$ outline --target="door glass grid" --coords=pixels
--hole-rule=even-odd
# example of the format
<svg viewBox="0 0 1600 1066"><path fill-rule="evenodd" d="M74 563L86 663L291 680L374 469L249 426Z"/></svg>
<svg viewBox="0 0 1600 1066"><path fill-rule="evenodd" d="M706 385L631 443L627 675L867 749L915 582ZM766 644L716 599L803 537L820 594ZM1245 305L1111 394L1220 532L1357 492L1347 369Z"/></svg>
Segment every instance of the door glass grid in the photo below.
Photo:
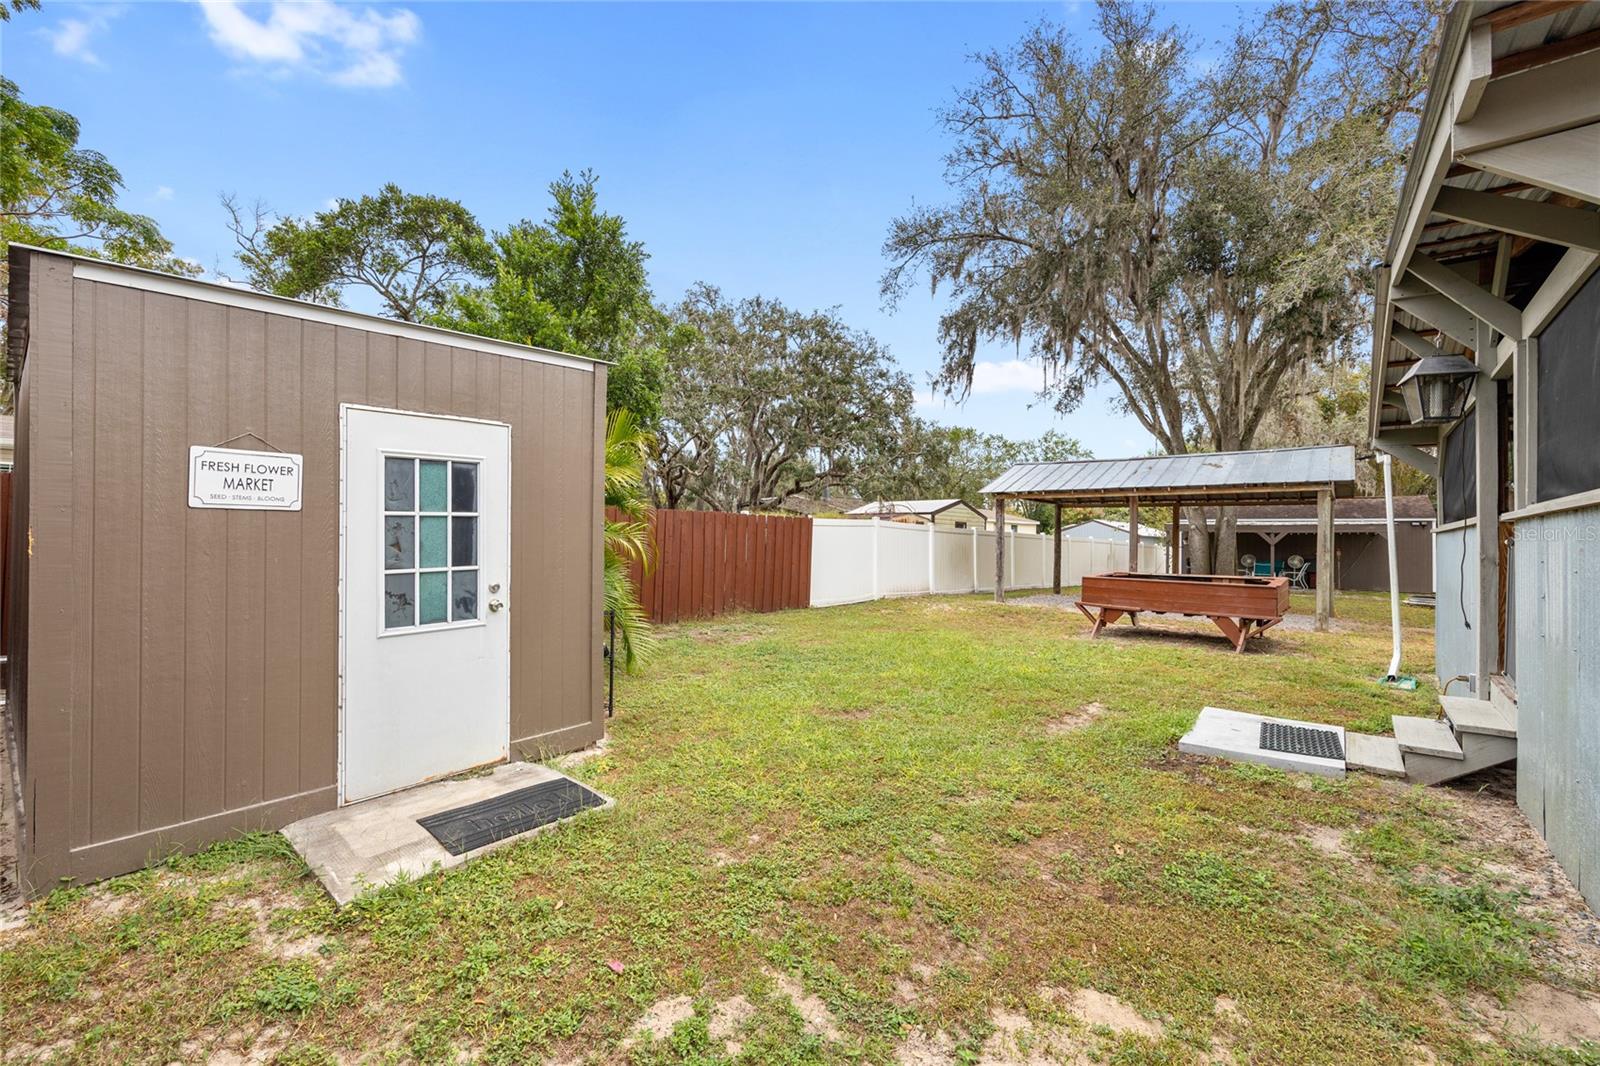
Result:
<svg viewBox="0 0 1600 1066"><path fill-rule="evenodd" d="M468 461L386 456L383 469L384 511L384 596L383 627L386 631L472 622L479 620L478 523L479 463Z"/></svg>

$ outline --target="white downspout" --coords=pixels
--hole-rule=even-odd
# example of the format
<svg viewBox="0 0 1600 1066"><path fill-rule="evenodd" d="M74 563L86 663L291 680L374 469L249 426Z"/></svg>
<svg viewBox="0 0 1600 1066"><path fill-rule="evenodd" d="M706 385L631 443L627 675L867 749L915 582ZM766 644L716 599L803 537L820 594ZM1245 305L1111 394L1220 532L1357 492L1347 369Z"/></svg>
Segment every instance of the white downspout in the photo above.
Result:
<svg viewBox="0 0 1600 1066"><path fill-rule="evenodd" d="M1400 606L1392 483L1392 458L1387 452L1379 452L1378 457L1382 466L1386 515L1386 535L1390 588L1392 641L1392 655L1385 680L1393 681L1398 677L1401 658L1401 623Z"/></svg>

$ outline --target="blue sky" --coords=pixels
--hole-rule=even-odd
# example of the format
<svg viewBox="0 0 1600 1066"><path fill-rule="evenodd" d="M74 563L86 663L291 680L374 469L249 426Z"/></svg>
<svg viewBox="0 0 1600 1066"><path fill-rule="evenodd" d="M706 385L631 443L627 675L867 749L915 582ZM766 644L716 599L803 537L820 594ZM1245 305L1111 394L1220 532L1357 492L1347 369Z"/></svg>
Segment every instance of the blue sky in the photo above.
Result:
<svg viewBox="0 0 1600 1066"><path fill-rule="evenodd" d="M546 212L548 182L566 169L597 171L604 209L622 214L651 253L651 281L659 299L674 300L699 279L733 296L764 294L801 308L837 306L848 322L879 337L920 386L938 365L936 330L942 300L919 292L890 314L880 301L881 246L889 221L914 203L943 202L942 157L949 143L934 114L974 75L970 54L1012 43L1037 19L1051 17L1093 41L1093 8L1086 4L413 3L396 5L131 3L78 5L46 0L43 11L18 14L5 28L0 62L28 100L67 109L82 120L82 145L102 151L124 172L126 206L155 216L183 254L211 269L230 267L232 245L217 198L223 190L266 201L279 214L302 214L393 180L408 190L457 197L490 228ZM962 406L925 401L926 417L1022 438L1056 428L1078 437L1099 456L1143 454L1154 442L1101 391L1065 418L1034 399L1040 372L1003 344L984 351L975 394ZM1221 40L1239 13L1233 4L1170 5L1164 13L1206 40Z"/></svg>

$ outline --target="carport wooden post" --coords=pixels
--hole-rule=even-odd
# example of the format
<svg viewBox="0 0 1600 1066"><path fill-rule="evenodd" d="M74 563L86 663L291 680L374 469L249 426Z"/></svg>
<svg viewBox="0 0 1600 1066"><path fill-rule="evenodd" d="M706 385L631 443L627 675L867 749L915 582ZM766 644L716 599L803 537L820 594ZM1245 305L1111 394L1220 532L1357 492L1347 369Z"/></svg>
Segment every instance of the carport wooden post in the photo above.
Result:
<svg viewBox="0 0 1600 1066"><path fill-rule="evenodd" d="M1139 502L1137 496L1129 496L1129 554L1128 570L1132 573L1139 573L1139 548L1140 544L1139 529Z"/></svg>
<svg viewBox="0 0 1600 1066"><path fill-rule="evenodd" d="M1179 525L1180 513L1179 500L1173 499L1171 504L1172 508L1169 536L1169 572L1175 574L1181 573Z"/></svg>
<svg viewBox="0 0 1600 1066"><path fill-rule="evenodd" d="M1053 544L1053 592L1058 596L1061 592L1062 546L1062 532L1061 528L1062 512L1062 505L1058 503L1054 505Z"/></svg>
<svg viewBox="0 0 1600 1066"><path fill-rule="evenodd" d="M995 603L1004 602L1005 570L1005 498L996 494L994 499L995 563L995 584L994 593Z"/></svg>
<svg viewBox="0 0 1600 1066"><path fill-rule="evenodd" d="M1315 610L1314 628L1318 631L1326 631L1329 627L1329 620L1333 613L1334 572L1333 493L1331 488L1320 488L1317 493L1316 571Z"/></svg>

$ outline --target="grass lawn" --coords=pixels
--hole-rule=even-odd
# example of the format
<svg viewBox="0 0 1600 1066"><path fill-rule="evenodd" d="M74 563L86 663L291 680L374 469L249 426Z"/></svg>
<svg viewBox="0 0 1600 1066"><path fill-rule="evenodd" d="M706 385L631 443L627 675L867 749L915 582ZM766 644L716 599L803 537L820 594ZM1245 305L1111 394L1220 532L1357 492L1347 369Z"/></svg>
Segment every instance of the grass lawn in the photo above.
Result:
<svg viewBox="0 0 1600 1066"><path fill-rule="evenodd" d="M947 596L729 619L664 629L661 655L639 676L622 679L608 749L571 771L618 800L616 809L498 852L458 871L383 891L337 913L277 835L249 838L88 889L62 890L31 908L25 927L0 934L0 1057L212 1061L800 1062L1600 1062L1596 1044L1559 1049L1521 1036L1510 1019L1524 1002L1561 1014L1590 1009L1600 953L1566 896L1527 892L1550 877L1502 795L1490 808L1469 789L1415 789L1358 775L1335 783L1179 755L1175 741L1206 703L1383 731L1392 713L1431 713L1435 692L1396 693L1370 683L1388 662L1387 599L1342 595L1339 632L1274 631L1239 656L1207 625L1166 620L1091 642L1077 612ZM1430 612L1406 609L1406 670L1431 672Z"/></svg>

